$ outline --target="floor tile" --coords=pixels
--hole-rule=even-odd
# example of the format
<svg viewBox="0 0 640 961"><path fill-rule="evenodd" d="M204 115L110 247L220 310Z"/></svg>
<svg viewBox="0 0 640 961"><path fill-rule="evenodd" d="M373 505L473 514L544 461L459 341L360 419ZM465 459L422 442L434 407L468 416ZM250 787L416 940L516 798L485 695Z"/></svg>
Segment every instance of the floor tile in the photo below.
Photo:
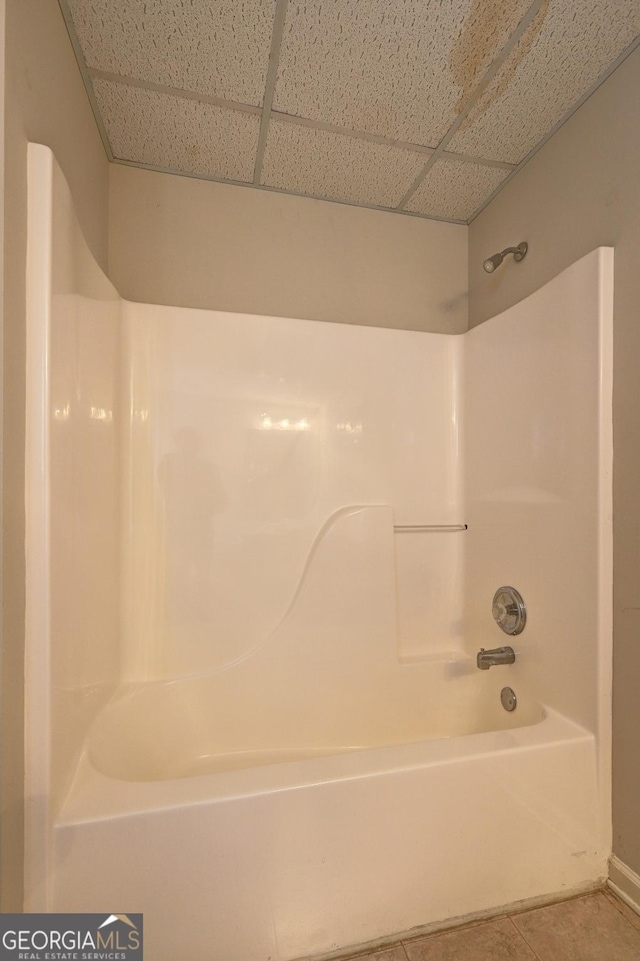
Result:
<svg viewBox="0 0 640 961"><path fill-rule="evenodd" d="M620 898L612 891L606 888L603 892L605 896L622 915L636 928L640 931L640 916L634 911Z"/></svg>
<svg viewBox="0 0 640 961"><path fill-rule="evenodd" d="M512 916L511 920L538 956L541 961L637 961L640 957L640 931L633 927L601 892L578 899L560 903Z"/></svg>
<svg viewBox="0 0 640 961"><path fill-rule="evenodd" d="M496 920L460 930L433 936L423 940L404 943L409 961L535 961L535 955L520 936L509 920Z"/></svg>
<svg viewBox="0 0 640 961"><path fill-rule="evenodd" d="M401 944L398 944L385 949L368 953L365 955L349 956L345 961L407 961L406 955Z"/></svg>
<svg viewBox="0 0 640 961"><path fill-rule="evenodd" d="M407 961L403 946L399 945L390 950L384 951L379 953L371 954L367 960L368 961Z"/></svg>

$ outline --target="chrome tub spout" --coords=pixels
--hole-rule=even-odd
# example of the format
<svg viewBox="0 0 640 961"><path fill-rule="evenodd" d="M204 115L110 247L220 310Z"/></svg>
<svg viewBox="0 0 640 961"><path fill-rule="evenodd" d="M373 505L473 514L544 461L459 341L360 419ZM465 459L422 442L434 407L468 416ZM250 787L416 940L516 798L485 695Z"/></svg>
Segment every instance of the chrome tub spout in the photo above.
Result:
<svg viewBox="0 0 640 961"><path fill-rule="evenodd" d="M512 664L515 662L515 653L512 647L508 646L488 650L481 648L477 655L477 667L482 670L487 670L493 666Z"/></svg>

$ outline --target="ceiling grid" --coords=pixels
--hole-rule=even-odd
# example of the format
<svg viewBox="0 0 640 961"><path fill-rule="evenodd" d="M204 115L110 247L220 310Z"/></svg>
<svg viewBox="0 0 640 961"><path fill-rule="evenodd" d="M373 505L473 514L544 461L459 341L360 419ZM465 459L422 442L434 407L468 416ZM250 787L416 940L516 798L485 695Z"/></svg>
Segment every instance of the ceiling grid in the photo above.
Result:
<svg viewBox="0 0 640 961"><path fill-rule="evenodd" d="M263 102L263 110L254 170L253 184L257 185L261 183L262 167L265 147L267 140L279 63L281 46L285 23L288 0L277 0L276 11L275 11L269 62Z"/></svg>
<svg viewBox="0 0 640 961"><path fill-rule="evenodd" d="M510 178L640 41L640 4L637 0L617 0L613 16L609 0L514 0L508 7L500 0L294 0L59 0L109 159L145 168L458 223L469 223Z"/></svg>

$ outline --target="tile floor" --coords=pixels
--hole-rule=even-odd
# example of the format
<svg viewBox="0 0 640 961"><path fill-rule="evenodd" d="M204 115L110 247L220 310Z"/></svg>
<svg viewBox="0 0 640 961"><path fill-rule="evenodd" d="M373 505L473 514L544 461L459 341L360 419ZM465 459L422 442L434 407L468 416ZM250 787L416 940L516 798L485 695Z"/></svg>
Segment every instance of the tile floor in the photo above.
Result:
<svg viewBox="0 0 640 961"><path fill-rule="evenodd" d="M640 961L640 918L608 889L566 901L518 913L504 914L487 921L475 922L465 926L413 940L406 940L371 953L345 956L344 961L454 961Z"/></svg>

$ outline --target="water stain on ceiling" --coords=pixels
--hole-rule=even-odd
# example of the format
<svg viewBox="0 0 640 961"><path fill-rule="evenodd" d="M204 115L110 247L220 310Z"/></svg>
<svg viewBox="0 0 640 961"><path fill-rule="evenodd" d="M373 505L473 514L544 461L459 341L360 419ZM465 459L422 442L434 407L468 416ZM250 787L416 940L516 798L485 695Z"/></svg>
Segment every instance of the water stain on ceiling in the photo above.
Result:
<svg viewBox="0 0 640 961"><path fill-rule="evenodd" d="M508 38L503 38L498 25L504 23L505 7L503 0L473 0L472 8L453 49L450 61L452 73L461 91L456 107L456 115L464 110L485 69L495 60ZM535 38L542 28L551 0L543 0L515 49L516 53L508 58L498 84L491 91L487 91L477 102L473 111L474 118L484 112L491 101L500 97L507 87L521 60L528 54ZM473 121L470 111L459 126L461 131Z"/></svg>
<svg viewBox="0 0 640 961"><path fill-rule="evenodd" d="M108 154L115 161L157 170L457 222L469 222L511 175L640 40L640 2L632 0L566 0L378 0L59 0Z"/></svg>

